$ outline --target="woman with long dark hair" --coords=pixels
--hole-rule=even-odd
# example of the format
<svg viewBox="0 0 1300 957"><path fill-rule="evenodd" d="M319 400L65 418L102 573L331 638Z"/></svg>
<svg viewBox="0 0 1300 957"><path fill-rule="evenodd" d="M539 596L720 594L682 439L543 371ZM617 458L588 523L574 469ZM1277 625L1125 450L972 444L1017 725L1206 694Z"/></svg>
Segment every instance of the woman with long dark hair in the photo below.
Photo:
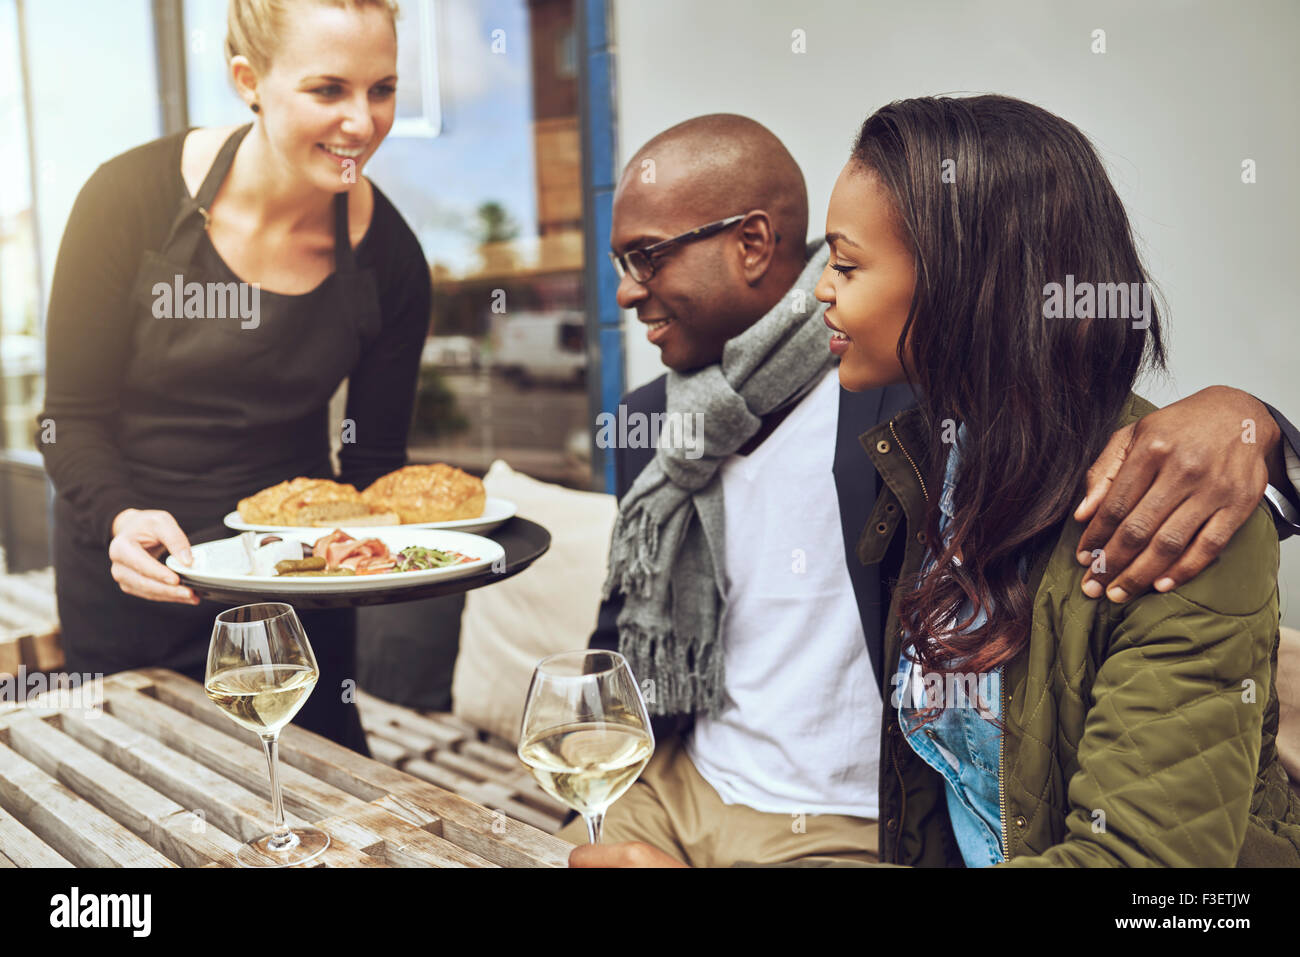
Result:
<svg viewBox="0 0 1300 957"><path fill-rule="evenodd" d="M1125 212L1092 145L1075 126L1032 104L1001 96L899 100L868 117L831 197L826 226L832 257L818 286L843 386L853 391L912 382L920 403L862 438L884 482L858 552L897 580L885 636L885 661L898 664L886 692L881 782L881 862L942 865L1300 865L1300 801L1290 789L1275 752L1278 537L1265 509L1258 509L1205 573L1181 587L1121 604L1092 601L1080 592L1079 525L1070 515L1083 494L1085 471L1114 431L1154 409L1131 391L1145 364L1164 367L1162 326Z"/></svg>

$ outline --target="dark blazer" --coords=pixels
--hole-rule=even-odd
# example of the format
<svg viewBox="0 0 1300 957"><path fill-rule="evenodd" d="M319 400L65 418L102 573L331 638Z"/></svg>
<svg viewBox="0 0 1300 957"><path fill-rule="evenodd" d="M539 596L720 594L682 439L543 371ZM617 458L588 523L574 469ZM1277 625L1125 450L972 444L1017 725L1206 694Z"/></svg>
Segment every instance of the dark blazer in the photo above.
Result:
<svg viewBox="0 0 1300 957"><path fill-rule="evenodd" d="M1276 409L1267 403L1263 403L1281 430L1284 439L1293 449L1300 453L1300 431ZM1300 532L1300 525L1293 525L1269 506L1281 541ZM1288 482L1284 487L1278 490L1300 511L1300 492Z"/></svg>
<svg viewBox="0 0 1300 957"><path fill-rule="evenodd" d="M868 652L880 688L889 677L882 670L883 623L888 611L888 601L883 601L879 565L864 565L856 559L856 547L874 505L879 478L870 458L859 443L859 436L916 402L909 386L892 386L859 393L840 390L836 446L833 469L848 571L861 616ZM655 448L614 448L617 495L620 501L638 475L655 456ZM666 411L666 375L622 397L628 413L654 414ZM588 645L593 648L616 650L618 642L616 621L622 606L621 596L616 595L601 604L597 626ZM658 741L669 735L685 733L693 724L693 715L679 714L654 717L651 722Z"/></svg>

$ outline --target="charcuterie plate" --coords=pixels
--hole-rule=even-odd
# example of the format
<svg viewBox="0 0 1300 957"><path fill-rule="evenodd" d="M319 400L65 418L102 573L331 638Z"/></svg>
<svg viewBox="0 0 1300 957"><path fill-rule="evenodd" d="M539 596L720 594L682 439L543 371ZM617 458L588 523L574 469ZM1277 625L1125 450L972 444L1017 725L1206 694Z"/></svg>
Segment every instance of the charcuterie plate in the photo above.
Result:
<svg viewBox="0 0 1300 957"><path fill-rule="evenodd" d="M438 568L351 575L301 577L277 575L264 565L256 570L267 574L252 574L254 564L244 535L193 545L194 565L186 566L170 555L165 563L202 599L230 605L281 599L299 608L316 609L398 603L463 592L506 579L522 571L549 549L551 534L542 526L524 519L511 518L491 538L459 532L406 526L341 528L341 532L360 541L379 539L394 557L413 547L458 553L468 560ZM273 535L289 546L314 543L332 530L298 528L291 531L245 533L255 546Z"/></svg>

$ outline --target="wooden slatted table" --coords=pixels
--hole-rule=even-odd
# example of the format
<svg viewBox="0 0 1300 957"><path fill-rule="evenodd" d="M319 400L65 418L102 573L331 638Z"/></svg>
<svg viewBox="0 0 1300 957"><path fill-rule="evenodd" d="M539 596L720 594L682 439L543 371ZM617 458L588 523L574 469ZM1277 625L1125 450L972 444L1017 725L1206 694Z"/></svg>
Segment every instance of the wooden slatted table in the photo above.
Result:
<svg viewBox="0 0 1300 957"><path fill-rule="evenodd" d="M29 672L55 670L63 665L63 656L59 642L60 635L54 589L53 568L13 575L0 575L0 674L19 674L21 666Z"/></svg>
<svg viewBox="0 0 1300 957"><path fill-rule="evenodd" d="M196 682L165 669L148 669L109 676L100 685L102 708L51 707L40 697L0 715L0 866L237 866L233 856L240 844L271 830L269 774L259 740L219 712ZM280 736L280 774L287 822L317 826L332 835L331 847L308 866L345 867L400 866L431 867L566 866L570 845L519 820L291 725Z"/></svg>
<svg viewBox="0 0 1300 957"><path fill-rule="evenodd" d="M397 705L358 691L356 702L372 755L381 761L549 833L559 831L571 810L547 794L519 759L512 743L488 734L449 713L420 711Z"/></svg>

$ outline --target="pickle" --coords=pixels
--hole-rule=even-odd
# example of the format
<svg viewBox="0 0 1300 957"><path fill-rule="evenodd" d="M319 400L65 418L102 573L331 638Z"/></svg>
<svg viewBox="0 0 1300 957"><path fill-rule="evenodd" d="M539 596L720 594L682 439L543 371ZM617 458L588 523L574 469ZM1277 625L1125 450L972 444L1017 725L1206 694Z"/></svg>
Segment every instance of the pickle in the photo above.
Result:
<svg viewBox="0 0 1300 957"><path fill-rule="evenodd" d="M276 563L275 568L277 575L281 575L322 570L326 568L326 559L318 557L311 557L297 560L290 559L282 560Z"/></svg>

